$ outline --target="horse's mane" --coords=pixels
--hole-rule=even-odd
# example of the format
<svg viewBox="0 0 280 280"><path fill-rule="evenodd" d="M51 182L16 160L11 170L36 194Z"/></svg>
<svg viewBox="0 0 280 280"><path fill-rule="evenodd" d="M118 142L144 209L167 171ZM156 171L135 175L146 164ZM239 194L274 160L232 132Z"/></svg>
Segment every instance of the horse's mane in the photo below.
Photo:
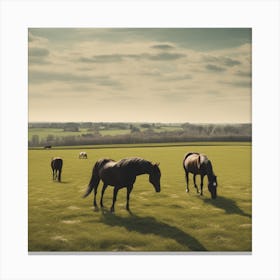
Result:
<svg viewBox="0 0 280 280"><path fill-rule="evenodd" d="M148 161L138 157L133 157L131 158L126 158L122 159L115 164L122 167L123 167L136 165L151 165L151 162Z"/></svg>
<svg viewBox="0 0 280 280"><path fill-rule="evenodd" d="M94 168L100 168L106 164L106 163L111 162L115 162L115 160L107 158L103 158L99 160L98 160L95 165Z"/></svg>

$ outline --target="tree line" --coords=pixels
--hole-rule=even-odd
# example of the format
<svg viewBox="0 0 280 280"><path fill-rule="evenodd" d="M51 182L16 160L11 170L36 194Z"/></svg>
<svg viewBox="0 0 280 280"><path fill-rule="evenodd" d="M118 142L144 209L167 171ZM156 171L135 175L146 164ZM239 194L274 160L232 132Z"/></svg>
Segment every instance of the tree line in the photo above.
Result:
<svg viewBox="0 0 280 280"><path fill-rule="evenodd" d="M46 137L42 138L38 135L32 135L31 139L28 142L29 147L35 147L48 145L57 146L89 145L108 144L126 144L149 143L180 142L207 141L251 141L252 129L252 124L193 124L189 123L177 124L173 124L125 123L59 123L41 124L35 123L37 124L29 124L29 128L59 128L68 131L79 132L81 128L86 128L85 133L80 133L76 135L60 136L54 134L50 134ZM103 135L99 132L102 130L109 130L112 129L126 129L128 132L124 134L110 135ZM161 127L173 127L173 130L161 130Z"/></svg>

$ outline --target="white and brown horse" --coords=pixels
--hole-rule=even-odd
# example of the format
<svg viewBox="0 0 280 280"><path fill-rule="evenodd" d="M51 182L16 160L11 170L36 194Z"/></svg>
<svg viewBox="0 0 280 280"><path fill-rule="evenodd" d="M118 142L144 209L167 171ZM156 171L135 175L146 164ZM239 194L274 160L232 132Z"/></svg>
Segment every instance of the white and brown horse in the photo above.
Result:
<svg viewBox="0 0 280 280"><path fill-rule="evenodd" d="M183 161L183 165L185 172L187 188L186 186L186 192L189 192L189 181L188 174L192 172L193 176L194 185L197 191L201 195L203 195L203 180L205 175L207 176L208 180L208 189L211 194L212 199L215 199L217 195L217 176L214 174L212 164L210 160L208 159L206 155L198 153L193 152L186 154ZM196 175L200 175L201 179L200 190L200 192L196 184Z"/></svg>
<svg viewBox="0 0 280 280"><path fill-rule="evenodd" d="M87 159L87 153L85 152L80 152L79 155L79 159Z"/></svg>

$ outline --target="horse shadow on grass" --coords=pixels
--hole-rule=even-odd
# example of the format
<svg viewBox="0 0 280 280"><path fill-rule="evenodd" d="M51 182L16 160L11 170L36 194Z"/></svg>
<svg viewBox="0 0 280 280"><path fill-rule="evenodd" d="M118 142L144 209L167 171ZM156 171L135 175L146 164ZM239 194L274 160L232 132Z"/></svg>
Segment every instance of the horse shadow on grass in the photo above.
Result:
<svg viewBox="0 0 280 280"><path fill-rule="evenodd" d="M106 211L103 211L102 222L110 226L117 226L126 228L129 231L136 231L142 234L154 234L161 237L174 239L176 241L180 244L187 247L192 251L208 251L197 239L181 230L175 227L163 222L161 222L152 217L140 217L135 215L130 212L131 215L127 217L123 217L117 216Z"/></svg>
<svg viewBox="0 0 280 280"><path fill-rule="evenodd" d="M72 182L70 181L59 181L61 182L57 181L52 181L56 184L60 184L58 185L62 184L60 185L69 184Z"/></svg>
<svg viewBox="0 0 280 280"><path fill-rule="evenodd" d="M228 214L236 214L250 218L252 218L252 215L244 212L241 208L239 208L234 200L224 197L220 196L216 198L218 199L213 199L207 198L203 200L204 202L205 203L210 204L225 211Z"/></svg>

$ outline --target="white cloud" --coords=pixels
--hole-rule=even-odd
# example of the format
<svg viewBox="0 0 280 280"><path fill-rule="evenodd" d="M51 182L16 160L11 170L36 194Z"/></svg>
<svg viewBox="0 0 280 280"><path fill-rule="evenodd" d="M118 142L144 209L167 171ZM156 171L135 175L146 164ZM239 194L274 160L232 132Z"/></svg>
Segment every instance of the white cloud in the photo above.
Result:
<svg viewBox="0 0 280 280"><path fill-rule="evenodd" d="M80 100L83 105L82 109L88 108L90 104L100 104L96 110L100 113L100 121L102 121L102 103L110 111L120 113L115 107L118 106L127 111L127 120L135 119L135 112L146 110L145 116L152 121L159 121L167 116L167 112L171 110L172 114L168 113L171 121L192 121L181 113L186 108L189 112L193 112L193 119L200 119L193 108L199 104L208 112L207 118L217 121L215 110L219 109L229 120L234 120L233 103L244 109L235 119L239 120L242 116L246 121L250 120L250 111L251 91L250 87L251 61L251 45L247 43L235 48L206 51L201 51L180 47L174 42L150 40L141 40L137 38L115 41L102 40L102 37L94 38L87 36L85 41L81 39L85 34L90 35L90 30L81 30L78 34L82 37L77 41L68 39L64 45L62 41L55 43L42 36L34 35L29 30L29 86L30 114L31 120L36 119L35 107L41 102L47 105L45 110L50 110L49 97L55 97L63 107L65 117L70 116L71 108ZM91 120L90 115L83 112L84 120ZM151 120L155 116L154 109L158 112L157 120ZM99 35L106 35L99 29ZM123 118L126 113L122 112Z"/></svg>

